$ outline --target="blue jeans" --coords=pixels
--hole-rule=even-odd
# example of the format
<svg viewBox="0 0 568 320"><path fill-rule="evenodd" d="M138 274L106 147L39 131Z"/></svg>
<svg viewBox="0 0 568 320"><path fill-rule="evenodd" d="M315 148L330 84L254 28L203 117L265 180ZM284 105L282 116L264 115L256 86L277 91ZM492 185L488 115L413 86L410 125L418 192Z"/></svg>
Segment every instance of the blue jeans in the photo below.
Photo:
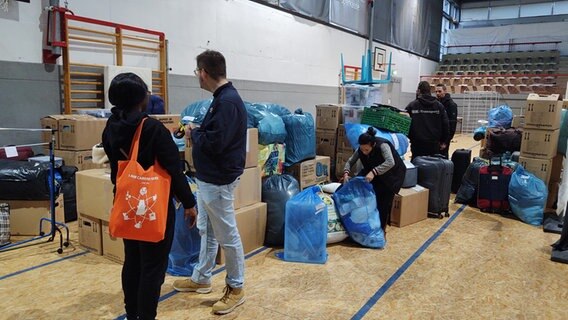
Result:
<svg viewBox="0 0 568 320"><path fill-rule="evenodd" d="M191 279L195 282L201 284L207 284L211 283L212 271L216 264L215 260L219 245L224 249L227 275L226 276L226 283L233 288L242 288L244 283L244 254L241 239L237 228L234 207L233 203L234 199L234 190L237 186L240 180L238 179L231 183L226 185L216 185L204 182L196 179L198 187L197 203L198 207L197 227L201 236L201 245L198 264L194 269Z"/></svg>

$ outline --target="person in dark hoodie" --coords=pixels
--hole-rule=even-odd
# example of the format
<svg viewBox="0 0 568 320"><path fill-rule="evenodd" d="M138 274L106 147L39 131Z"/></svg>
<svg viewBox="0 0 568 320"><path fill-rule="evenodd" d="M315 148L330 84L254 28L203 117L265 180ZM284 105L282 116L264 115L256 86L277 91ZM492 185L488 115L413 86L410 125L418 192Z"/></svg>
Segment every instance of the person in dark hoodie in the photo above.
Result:
<svg viewBox="0 0 568 320"><path fill-rule="evenodd" d="M102 143L109 160L111 169L111 181L116 187L116 181L119 161L128 159L128 155L136 129L143 119L147 118L142 128L137 162L146 169L157 161L171 176L170 198L177 197L184 207L186 217L190 225L195 224L197 213L195 207L196 202L185 177L181 170L178 150L169 132L160 121L148 117L144 111L147 104L147 86L141 78L132 73L123 73L116 76L111 82L108 93L109 100L114 106L111 110L112 114L108 120L102 135ZM168 263L168 257L173 239L175 220L175 210L173 201L169 201L165 235L164 239L156 243L124 239L125 258L122 270L122 283L127 319L155 319L161 286L163 284Z"/></svg>
<svg viewBox="0 0 568 320"><path fill-rule="evenodd" d="M449 150L451 141L455 135L457 123L457 118L458 114L457 105L446 90L446 86L443 84L436 84L436 96L445 108L448 117L449 123L449 135L446 141L445 148L441 148L440 153L449 159Z"/></svg>
<svg viewBox="0 0 568 320"><path fill-rule="evenodd" d="M405 178L406 168L401 158L390 141L376 136L376 131L373 127L369 127L367 132L360 135L358 139L359 147L347 161L344 167L343 181L346 182L349 180L350 171L357 161L361 161L363 168L357 175L365 177L366 181L372 184L375 194L380 217L381 227L386 232L386 226L390 219L391 209L394 197L399 191Z"/></svg>
<svg viewBox="0 0 568 320"><path fill-rule="evenodd" d="M412 119L408 137L411 144L412 159L419 156L432 156L440 153L441 149L445 148L449 133L449 124L447 115L443 105L434 97L431 94L430 84L426 81L422 81L418 84L417 93L417 99L408 104L406 110Z"/></svg>
<svg viewBox="0 0 568 320"><path fill-rule="evenodd" d="M243 102L237 91L226 78L226 62L222 54L216 51L207 50L196 57L197 67L194 72L198 78L201 88L213 93L213 100L200 126L196 128L189 127L189 135L193 146L192 153L199 192L198 197L199 216L197 225L202 238L199 260L190 279L176 280L172 286L178 291L202 293L208 293L212 291L211 279L219 244L223 249L227 274L225 280L226 284L223 297L212 306L213 313L224 314L231 312L245 301L244 282L244 256L242 243L237 227L234 206L234 191L244 170L246 153L247 113Z"/></svg>

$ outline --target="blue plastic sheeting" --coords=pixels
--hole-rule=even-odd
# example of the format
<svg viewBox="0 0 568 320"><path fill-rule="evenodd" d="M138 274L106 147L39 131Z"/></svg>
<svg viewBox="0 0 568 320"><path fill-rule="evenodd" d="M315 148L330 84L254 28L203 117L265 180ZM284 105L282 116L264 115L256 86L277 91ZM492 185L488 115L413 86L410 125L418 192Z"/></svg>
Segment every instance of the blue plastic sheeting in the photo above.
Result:
<svg viewBox="0 0 568 320"><path fill-rule="evenodd" d="M208 100L203 100L195 102L189 105L181 112L180 118L183 122L185 116L191 117L187 121L197 124L201 124L203 120L209 109L212 99L206 99Z"/></svg>
<svg viewBox="0 0 568 320"><path fill-rule="evenodd" d="M188 226L189 221L185 220L183 205L173 200L176 207L176 215L174 237L169 255L167 273L168 273L174 276L191 276L194 268L197 264L199 260L200 245L201 239L197 226L190 228Z"/></svg>
<svg viewBox="0 0 568 320"><path fill-rule="evenodd" d="M548 194L547 188L545 183L534 175L526 170L519 164L513 173L509 185L509 193L508 197L510 206L514 214L524 222L533 225L538 226L542 225L543 221L544 211Z"/></svg>
<svg viewBox="0 0 568 320"><path fill-rule="evenodd" d="M327 207L317 193L321 190L316 186L306 189L293 197L286 203L285 231L284 248L284 261L324 264L327 259L327 253L326 249L328 216Z"/></svg>
<svg viewBox="0 0 568 320"><path fill-rule="evenodd" d="M511 127L513 117L513 113L509 106L505 105L502 105L495 108L490 109L488 112L488 127L501 127L506 129Z"/></svg>
<svg viewBox="0 0 568 320"><path fill-rule="evenodd" d="M283 120L279 115L269 111L266 105L262 104L256 104L244 103L247 110L247 126L250 128L258 128L259 134L258 140L260 145L266 145L276 143L282 143L286 140L287 132Z"/></svg>
<svg viewBox="0 0 568 320"><path fill-rule="evenodd" d="M397 151L400 156L404 156L406 154L409 144L408 138L404 134L400 133L394 133L375 128L377 132L376 135L377 137L381 137L391 142ZM369 125L361 124L352 124L344 124L345 128L347 137L352 147L356 150L359 146L358 139L360 135L367 132Z"/></svg>
<svg viewBox="0 0 568 320"><path fill-rule="evenodd" d="M293 114L281 117L286 127L287 134L285 142L286 146L285 159L286 157L285 166L289 166L307 159L311 159L316 156L315 125L313 117L310 113L304 113L301 109L297 109Z"/></svg>
<svg viewBox="0 0 568 320"><path fill-rule="evenodd" d="M376 204L376 198L371 184L366 182L363 177L355 177L350 180L334 193L333 197L342 222L345 229L352 239L363 246L371 248L384 248L386 242L380 221L379 214Z"/></svg>

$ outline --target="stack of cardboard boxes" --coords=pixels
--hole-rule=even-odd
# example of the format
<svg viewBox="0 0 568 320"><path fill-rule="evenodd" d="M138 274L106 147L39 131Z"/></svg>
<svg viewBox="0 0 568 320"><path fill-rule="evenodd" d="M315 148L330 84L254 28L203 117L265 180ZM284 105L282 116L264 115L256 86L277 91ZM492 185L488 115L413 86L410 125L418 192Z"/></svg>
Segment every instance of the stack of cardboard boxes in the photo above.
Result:
<svg viewBox="0 0 568 320"><path fill-rule="evenodd" d="M519 161L522 166L545 182L548 187L549 195L547 206L550 206L556 199L562 168L562 155L557 155L557 148L558 144L561 113L563 102L558 100L560 95L556 94L547 96L543 96L536 94L529 94L526 104L524 117L525 121Z"/></svg>
<svg viewBox="0 0 568 320"><path fill-rule="evenodd" d="M0 202L7 202L10 208L10 235L18 235L35 236L40 235L40 222L43 218L51 220L50 201L48 200L3 200ZM63 194L60 194L58 198L55 201L55 221L64 223L64 207ZM41 224L43 233L47 234L51 231L51 222L44 220Z"/></svg>
<svg viewBox="0 0 568 320"><path fill-rule="evenodd" d="M79 171L76 175L77 193L77 208L79 215L79 241L81 245L89 250L120 263L124 261L124 249L122 239L113 238L109 232L109 222L113 199L113 186L110 179L110 169L103 168ZM266 204L261 202L261 173L257 163L258 145L258 137L256 129L250 129L247 140L247 156L246 167L235 192L235 202L236 218L245 253L250 252L262 246L264 242L267 208ZM223 263L224 258L221 252L218 256L218 262Z"/></svg>

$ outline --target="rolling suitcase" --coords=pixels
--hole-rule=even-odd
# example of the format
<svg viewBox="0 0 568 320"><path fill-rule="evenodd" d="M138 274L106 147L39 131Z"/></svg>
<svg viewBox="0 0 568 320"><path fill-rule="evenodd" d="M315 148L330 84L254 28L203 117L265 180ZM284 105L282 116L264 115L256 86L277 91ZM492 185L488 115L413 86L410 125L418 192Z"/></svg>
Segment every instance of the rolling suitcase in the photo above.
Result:
<svg viewBox="0 0 568 320"><path fill-rule="evenodd" d="M468 167L471 162L471 150L467 149L458 149L451 155L451 160L454 166L451 188L451 193L457 193L461 184L463 176L465 173Z"/></svg>
<svg viewBox="0 0 568 320"><path fill-rule="evenodd" d="M449 202L453 171L453 165L452 161L439 157L422 156L420 157L416 157L412 162L418 169L418 184L429 189L428 212L430 216L440 218L444 217L443 212L447 216L449 216Z"/></svg>
<svg viewBox="0 0 568 320"><path fill-rule="evenodd" d="M479 177L478 192L477 205L480 210L486 212L506 213L510 210L508 200L508 192L509 184L513 170L509 167L503 166L501 157L499 157L498 164L495 159L492 159L489 164L481 167L479 171Z"/></svg>

